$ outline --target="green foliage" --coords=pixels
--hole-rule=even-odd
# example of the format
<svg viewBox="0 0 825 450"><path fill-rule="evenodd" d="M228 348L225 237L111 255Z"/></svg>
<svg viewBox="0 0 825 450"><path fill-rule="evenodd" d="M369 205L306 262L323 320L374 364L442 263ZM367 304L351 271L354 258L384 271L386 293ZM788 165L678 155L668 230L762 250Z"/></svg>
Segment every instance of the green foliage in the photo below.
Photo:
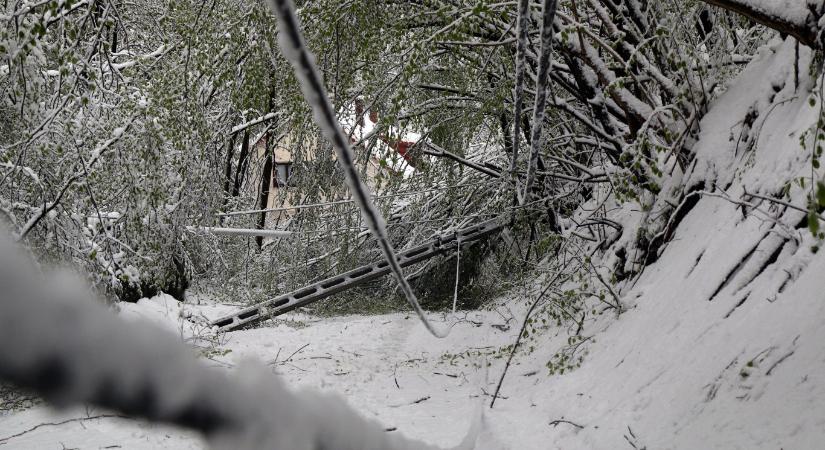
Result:
<svg viewBox="0 0 825 450"><path fill-rule="evenodd" d="M825 237L825 233L820 233L822 227L820 214L825 210L825 184L822 180L819 171L821 167L820 159L823 153L823 141L825 141L825 110L819 99L823 94L821 84L818 92L813 92L808 100L812 109L819 105L818 117L815 125L800 135L799 144L804 150L810 148L810 177L802 176L795 179L795 184L801 188L808 190L808 199L807 228L816 239L821 241ZM787 184L782 195L788 195L791 185ZM818 246L814 245L811 250L816 253Z"/></svg>
<svg viewBox="0 0 825 450"><path fill-rule="evenodd" d="M9 74L0 76L2 126L5 132L0 137L3 159L20 165L0 182L0 197L32 209L20 208L10 218L12 225L21 228L43 202L52 201L56 192L66 185L66 194L55 208L28 233L28 242L43 259L78 262L101 288L123 299L135 299L163 289L182 297L193 267L203 263L202 244L186 235L186 226L211 221L210 214L220 206L220 179L214 176L220 164L212 152L226 134L227 109L263 110L268 102L260 95L259 82L273 68L267 45L274 45L273 18L260 4L246 9L225 1L216 3L206 10L201 2L182 1L130 3L51 1L18 11L13 26L0 26L0 45L4 49L0 64ZM255 41L265 45L248 46Z"/></svg>

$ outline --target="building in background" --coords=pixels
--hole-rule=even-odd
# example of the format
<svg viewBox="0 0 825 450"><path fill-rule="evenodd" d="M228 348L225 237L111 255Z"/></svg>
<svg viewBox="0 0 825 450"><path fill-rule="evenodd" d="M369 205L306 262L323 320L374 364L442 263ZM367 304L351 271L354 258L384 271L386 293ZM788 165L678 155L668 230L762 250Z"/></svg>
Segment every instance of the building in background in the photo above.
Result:
<svg viewBox="0 0 825 450"><path fill-rule="evenodd" d="M278 135L265 131L253 140L248 188L251 194L258 197L258 209L275 211L263 212L258 221L258 228L278 229L286 227L291 218L299 211L293 207L300 202L301 191L294 177L298 157L305 161L314 161L319 155L317 142L309 146L304 143L302 151L295 151L301 143L288 134ZM420 137L417 133L404 133L401 138L393 137L391 129L389 133L378 133L378 142L369 149L370 153L363 170L364 177L362 181L374 192L376 188L376 182L382 175L399 175L407 176L415 170L415 161L410 152ZM351 144L356 146L356 154L363 155L368 149L359 141L372 133L379 119L375 111L365 112L363 100L356 101L354 114L341 124L345 133L350 136ZM270 159L267 154L268 139L273 139ZM322 198L321 201L336 201L344 198ZM332 152L330 158L336 159ZM263 184L266 179L269 185Z"/></svg>

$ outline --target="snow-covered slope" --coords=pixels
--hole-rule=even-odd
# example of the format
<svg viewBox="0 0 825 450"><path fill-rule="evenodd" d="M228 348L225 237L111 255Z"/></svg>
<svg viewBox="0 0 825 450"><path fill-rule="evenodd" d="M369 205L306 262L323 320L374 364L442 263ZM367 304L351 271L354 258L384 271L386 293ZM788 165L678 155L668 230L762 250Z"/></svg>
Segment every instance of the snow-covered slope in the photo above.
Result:
<svg viewBox="0 0 825 450"><path fill-rule="evenodd" d="M620 287L627 311L617 317L606 314L585 327L588 353L580 369L551 377L544 364L566 343L567 333L549 331L531 343L535 348L516 357L494 409L487 408L479 449L669 449L816 449L825 441L825 272L825 254L811 251L815 245L802 212L745 193L777 197L789 180L810 174L810 139L801 147L800 135L816 124L821 104L810 102L810 91L820 89L805 68L810 56L803 49L797 86L793 44L776 42L760 54L703 118L694 164L682 175L676 172L664 192L685 185L698 200L688 204L653 263ZM402 314L324 319L295 315L275 326L231 333L206 355L220 366L230 366L247 357L258 359L295 385L338 392L365 415L376 418L392 430L442 446L460 442L480 401L488 403L505 361L501 348L512 343L526 301L515 297L495 310L462 314L446 340L433 339L414 318ZM151 426L107 418L40 428L8 440L3 439L44 422L55 422L42 407L0 418L0 444L15 448L95 448L121 444L125 448L179 448L202 445L196 437ZM624 208L613 214L626 228L603 262L609 266L617 261L612 251L628 245L664 204L662 199L647 212ZM176 323L184 314L162 298L142 301L125 313ZM792 185L785 201L805 208L809 185ZM186 305L188 311L217 317L220 308ZM174 326L191 337L192 328Z"/></svg>
<svg viewBox="0 0 825 450"><path fill-rule="evenodd" d="M776 43L765 50L714 105L702 122L695 163L681 181L677 175L673 180L696 192L705 191L677 226L655 262L625 288L623 297L634 307L597 335L583 366L570 374L540 381L544 388L526 388L549 405L546 417L563 416L586 427L580 430L568 428L552 438L554 448L630 448L625 437L638 448L820 448L825 437L825 353L821 350L825 337L825 306L823 302L825 257L810 250L816 245L807 228L805 213L744 194L748 193L779 198L784 185L797 176L811 176L810 139L804 149L800 144L800 135L816 124L820 103L810 104L810 90L815 87L805 68L810 55L802 54L799 87L795 86L793 43ZM789 203L805 208L809 191L792 184ZM624 214L632 234L645 224L646 213ZM735 203L744 199L749 205Z"/></svg>

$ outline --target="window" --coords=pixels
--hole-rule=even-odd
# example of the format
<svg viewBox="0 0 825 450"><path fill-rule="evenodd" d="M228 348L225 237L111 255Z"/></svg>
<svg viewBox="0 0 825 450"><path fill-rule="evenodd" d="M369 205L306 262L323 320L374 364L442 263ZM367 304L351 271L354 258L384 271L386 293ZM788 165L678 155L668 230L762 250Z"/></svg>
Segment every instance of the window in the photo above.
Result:
<svg viewBox="0 0 825 450"><path fill-rule="evenodd" d="M275 163L275 185L279 187L290 186L294 186L295 184L292 178L292 163L287 162L285 163Z"/></svg>

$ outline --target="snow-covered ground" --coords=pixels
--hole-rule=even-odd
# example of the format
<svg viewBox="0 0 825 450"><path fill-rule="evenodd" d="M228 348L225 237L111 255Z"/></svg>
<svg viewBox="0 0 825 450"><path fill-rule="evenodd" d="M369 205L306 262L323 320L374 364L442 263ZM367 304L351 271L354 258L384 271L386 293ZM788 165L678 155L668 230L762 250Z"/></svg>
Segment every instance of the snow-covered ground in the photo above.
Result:
<svg viewBox="0 0 825 450"><path fill-rule="evenodd" d="M817 449L825 443L825 277L825 258L806 228L803 213L751 197L747 206L734 203L746 192L775 196L789 180L810 173L809 151L799 145L800 134L816 122L820 105L810 103L809 92L816 84L802 72L799 88L794 84L793 45L776 43L762 52L705 117L697 146L697 163L683 176L674 176L674 182L716 192L716 196L704 195L678 225L658 260L620 288L627 311L617 317L609 312L585 326L587 356L579 369L551 376L545 364L567 343L567 330L548 330L516 357L493 410L488 406L508 353L501 349L513 342L529 298L500 299L497 309L431 318L455 324L446 340L433 338L412 315L350 316L324 319L297 314L268 327L229 333L209 346L200 338L206 332L188 319L200 316L217 317L231 309L225 306L187 304L183 308L165 295L122 307L121 314L135 320L148 320L169 328L203 350L209 364L229 368L249 357L262 362L294 386L337 392L365 416L375 418L392 431L446 447L460 442L483 401L485 423L476 447L480 449L781 449ZM117 418L62 421L97 415L100 411L72 410L56 414L42 406L0 417L0 448L198 448L204 444L198 437L183 431ZM616 219L627 225L620 244L630 239L645 215L625 209L616 212ZM790 190L790 202L804 207L806 190L797 186ZM750 124L743 120L752 110L757 117Z"/></svg>

